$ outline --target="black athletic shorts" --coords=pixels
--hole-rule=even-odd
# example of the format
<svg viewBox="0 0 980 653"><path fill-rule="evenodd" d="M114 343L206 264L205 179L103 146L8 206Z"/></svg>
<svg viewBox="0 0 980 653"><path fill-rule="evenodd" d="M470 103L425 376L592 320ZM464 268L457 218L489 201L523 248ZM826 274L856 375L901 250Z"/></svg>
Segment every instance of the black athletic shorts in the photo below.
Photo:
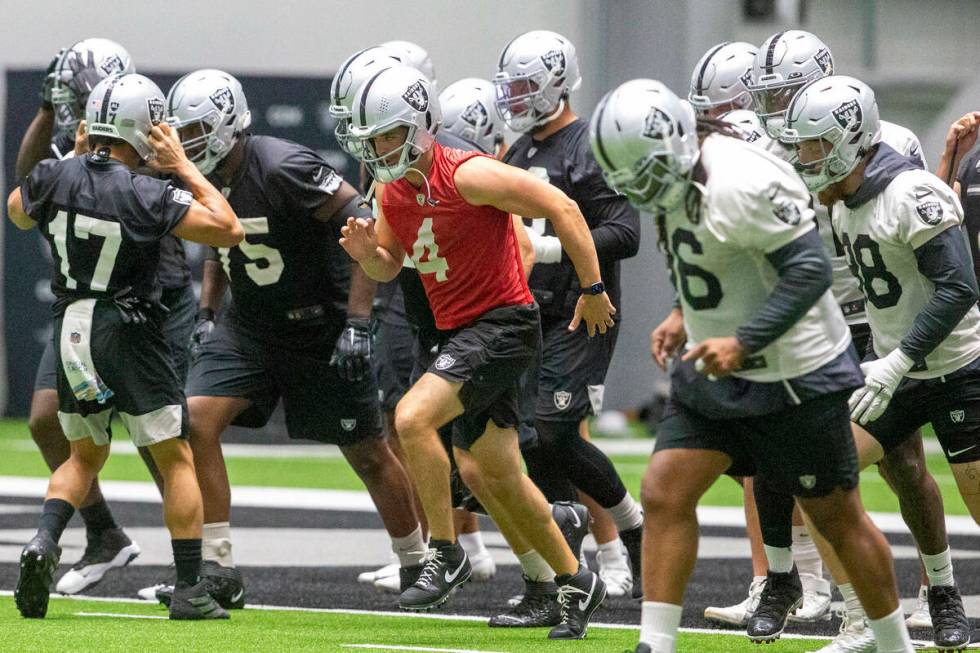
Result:
<svg viewBox="0 0 980 653"><path fill-rule="evenodd" d="M931 424L950 464L968 463L980 460L980 359L949 375L925 380L907 378L903 379L883 414L878 419L863 426L882 446L886 453L894 449L924 425Z"/></svg>
<svg viewBox="0 0 980 653"><path fill-rule="evenodd" d="M191 284L183 287L163 290L161 301L169 310L163 321L163 334L170 348L171 362L182 384L187 377L190 354L190 337L194 327L197 304ZM56 360L53 341L49 341L43 351L36 374L34 392L47 389L57 390L56 369Z"/></svg>
<svg viewBox="0 0 980 653"><path fill-rule="evenodd" d="M519 378L541 348L541 336L539 312L536 303L498 308L487 312L468 325L452 332L449 338L427 371L451 382L463 384L459 397L465 412L453 422L453 445L467 451L484 432L489 419L500 428L516 428L520 422L518 402L520 392Z"/></svg>
<svg viewBox="0 0 980 653"><path fill-rule="evenodd" d="M218 396L247 398L252 405L235 418L233 424L249 428L264 427L281 397L284 407L289 437L346 446L383 433L377 384L370 373L361 382L349 383L338 376L337 368L329 362L343 325L312 327L301 333L291 334L288 340L257 336L231 317L218 325L191 366L187 386L187 396Z"/></svg>
<svg viewBox="0 0 980 653"><path fill-rule="evenodd" d="M795 496L810 497L824 497L838 487L849 489L857 487L859 474L857 456L851 431L847 401L850 391L822 396L766 415L723 420L711 419L673 400L668 401L664 417L658 426L654 452L670 449L705 449L724 452L734 461L726 473L732 476L765 475L778 488Z"/></svg>
<svg viewBox="0 0 980 653"><path fill-rule="evenodd" d="M867 353L872 351L872 340L870 324L866 322L862 323L849 325L849 329L851 334L852 340L859 359L864 359Z"/></svg>

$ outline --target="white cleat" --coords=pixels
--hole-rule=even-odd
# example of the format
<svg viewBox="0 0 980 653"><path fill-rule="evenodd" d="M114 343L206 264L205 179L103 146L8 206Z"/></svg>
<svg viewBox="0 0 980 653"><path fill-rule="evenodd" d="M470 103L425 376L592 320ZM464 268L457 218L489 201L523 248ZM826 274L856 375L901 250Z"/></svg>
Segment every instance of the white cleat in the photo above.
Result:
<svg viewBox="0 0 980 653"><path fill-rule="evenodd" d="M928 586L920 586L920 588L915 608L906 619L906 624L909 629L932 629L932 623L928 600Z"/></svg>
<svg viewBox="0 0 980 653"><path fill-rule="evenodd" d="M809 574L800 574L803 591L803 605L793 614L789 615L788 621L798 623L814 623L831 620L831 615L830 607L832 598L831 584L826 579Z"/></svg>
<svg viewBox="0 0 980 653"><path fill-rule="evenodd" d="M394 563L381 568L375 572L375 578L372 584L377 589L383 592L389 593L400 594L401 590L400 567L398 563Z"/></svg>
<svg viewBox="0 0 980 653"><path fill-rule="evenodd" d="M58 580L55 590L62 594L73 595L93 586L102 580L106 573L112 569L124 567L140 554L140 547L129 539L121 529L113 529L103 533L100 538L89 542L81 559Z"/></svg>
<svg viewBox="0 0 980 653"><path fill-rule="evenodd" d="M607 595L611 597L631 596L633 585L632 573L625 555L621 552L617 556L615 551L608 554L601 549L596 552L596 557L599 568L598 574L606 585Z"/></svg>
<svg viewBox="0 0 980 653"><path fill-rule="evenodd" d="M359 583L364 584L373 585L378 578L387 577L393 575L398 579L399 569L399 564L395 561L376 570L372 571L363 572L359 574L357 579Z"/></svg>
<svg viewBox="0 0 980 653"><path fill-rule="evenodd" d="M838 635L826 646L810 653L877 653L878 648L872 630L864 617L852 622L846 613L838 612L843 619Z"/></svg>
<svg viewBox="0 0 980 653"><path fill-rule="evenodd" d="M747 598L740 603L725 607L709 607L704 610L704 618L740 627L746 626L749 618L756 610L765 584L765 576L752 580Z"/></svg>
<svg viewBox="0 0 980 653"><path fill-rule="evenodd" d="M488 581L495 576L497 570L495 562L492 556L488 550L484 550L470 557L470 563L472 567L471 580L477 582L484 582Z"/></svg>

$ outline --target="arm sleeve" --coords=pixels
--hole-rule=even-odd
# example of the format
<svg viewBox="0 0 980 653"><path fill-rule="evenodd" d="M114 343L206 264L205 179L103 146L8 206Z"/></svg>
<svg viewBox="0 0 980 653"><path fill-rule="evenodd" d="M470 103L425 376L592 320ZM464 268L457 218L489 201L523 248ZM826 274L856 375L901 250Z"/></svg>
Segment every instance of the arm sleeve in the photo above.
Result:
<svg viewBox="0 0 980 653"><path fill-rule="evenodd" d="M160 239L174 229L187 213L193 201L191 192L176 187L171 182L137 174L131 179L136 192L131 205L126 210L134 219L127 222L134 240L148 242Z"/></svg>
<svg viewBox="0 0 980 653"><path fill-rule="evenodd" d="M899 344L902 351L915 361L921 361L937 347L950 334L980 297L969 253L959 229L949 228L915 249L918 270L936 286L932 297L915 318L912 328Z"/></svg>
<svg viewBox="0 0 980 653"><path fill-rule="evenodd" d="M754 353L766 347L781 336L800 320L831 286L832 280L831 264L818 234L815 230L810 230L801 236L766 255L767 259L777 271L779 280L764 304L752 320L736 329L736 337L749 351Z"/></svg>
<svg viewBox="0 0 980 653"><path fill-rule="evenodd" d="M343 179L331 166L312 150L302 147L297 147L287 151L281 160L272 167L269 174L269 181L276 187L285 206L294 208L297 213L312 216L319 208L332 199L343 183Z"/></svg>

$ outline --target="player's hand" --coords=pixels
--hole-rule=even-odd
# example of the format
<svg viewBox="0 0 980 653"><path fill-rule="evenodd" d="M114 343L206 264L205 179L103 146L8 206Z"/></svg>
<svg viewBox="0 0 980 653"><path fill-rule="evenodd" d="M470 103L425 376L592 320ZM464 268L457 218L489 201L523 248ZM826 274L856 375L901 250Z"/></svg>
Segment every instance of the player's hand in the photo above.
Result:
<svg viewBox="0 0 980 653"><path fill-rule="evenodd" d="M950 127L947 133L945 142L946 150L951 153L955 146L959 153L964 153L970 150L975 144L977 140L978 130L980 126L980 112L974 111L966 114L954 122Z"/></svg>
<svg viewBox="0 0 980 653"><path fill-rule="evenodd" d="M195 325L190 338L190 346L192 357L195 360L200 354L204 344L209 340L215 327L214 311L210 309L202 309L198 311Z"/></svg>
<svg viewBox="0 0 980 653"><path fill-rule="evenodd" d="M374 221L362 218L349 217L346 224L340 228L342 236L339 241L341 245L354 260L360 262L371 258L377 255L378 240L375 230Z"/></svg>
<svg viewBox="0 0 980 653"><path fill-rule="evenodd" d="M185 154L177 133L169 124L162 122L151 128L148 138L149 143L154 152L154 157L147 161L147 165L154 170L163 173L177 173L180 167L190 164Z"/></svg>
<svg viewBox="0 0 980 653"><path fill-rule="evenodd" d="M337 341L330 361L330 365L336 365L339 376L349 382L361 381L371 370L371 362L373 351L373 347L370 318L349 317L343 331Z"/></svg>
<svg viewBox="0 0 980 653"><path fill-rule="evenodd" d="M77 156L81 156L89 152L88 142L87 127L86 121L83 119L79 121L76 131L74 142L74 154Z"/></svg>
<svg viewBox="0 0 980 653"><path fill-rule="evenodd" d="M687 339L682 313L679 308L674 308L666 319L651 332L651 353L654 360L661 369L666 371L668 360L683 346Z"/></svg>
<svg viewBox="0 0 980 653"><path fill-rule="evenodd" d="M56 70L59 61L67 49L62 47L50 62L45 72L45 75L40 94L43 109L53 109L52 100L52 92L57 79Z"/></svg>
<svg viewBox="0 0 980 653"><path fill-rule="evenodd" d="M84 52L76 52L75 56L69 59L69 66L73 74L69 84L77 97L86 97L103 78L96 64L94 51L88 50Z"/></svg>
<svg viewBox="0 0 980 653"><path fill-rule="evenodd" d="M740 341L734 336L727 337L708 338L691 349L683 356L682 360L687 361L694 360L697 371L709 376L718 377L726 376L739 369L744 361L747 351Z"/></svg>
<svg viewBox="0 0 980 653"><path fill-rule="evenodd" d="M605 334L608 328L613 327L615 323L612 316L617 312L607 294L604 292L598 295L582 294L578 299L573 317L568 327L568 331L575 331L581 322L585 322L589 337L594 337L596 333Z"/></svg>
<svg viewBox="0 0 980 653"><path fill-rule="evenodd" d="M865 385L853 393L849 400L852 421L864 425L877 419L883 414L900 382L913 366L915 362L900 350L896 349L884 358L862 363L861 368L865 376Z"/></svg>

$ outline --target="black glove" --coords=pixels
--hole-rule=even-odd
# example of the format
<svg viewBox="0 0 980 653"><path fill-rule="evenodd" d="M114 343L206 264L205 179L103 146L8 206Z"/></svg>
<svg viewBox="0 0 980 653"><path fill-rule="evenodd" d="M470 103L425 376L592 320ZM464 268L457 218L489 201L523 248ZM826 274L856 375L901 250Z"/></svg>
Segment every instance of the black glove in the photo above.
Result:
<svg viewBox="0 0 980 653"><path fill-rule="evenodd" d="M200 353L203 346L209 339L215 327L214 312L212 309L205 308L199 310L196 317L196 322L190 340L190 345L192 357L196 359Z"/></svg>
<svg viewBox="0 0 980 653"><path fill-rule="evenodd" d="M104 78L96 66L95 55L93 51L89 50L84 52L76 52L76 56L70 58L69 65L73 75L70 85L80 105L84 105L82 99L86 99L95 86Z"/></svg>
<svg viewBox="0 0 980 653"><path fill-rule="evenodd" d="M123 324L142 324L148 322L148 310L150 306L148 302L133 294L131 287L126 287L117 293L112 297L112 301L119 311Z"/></svg>
<svg viewBox="0 0 980 653"><path fill-rule="evenodd" d="M56 75L55 71L58 63L66 49L62 48L49 64L46 70L41 92L42 107L49 109L53 109L52 100L52 92L56 79Z"/></svg>
<svg viewBox="0 0 980 653"><path fill-rule="evenodd" d="M337 341L329 364L337 366L339 376L350 382L362 380L365 376L371 372L371 359L373 352L373 346L371 328L371 322L369 318L348 318L344 329Z"/></svg>

